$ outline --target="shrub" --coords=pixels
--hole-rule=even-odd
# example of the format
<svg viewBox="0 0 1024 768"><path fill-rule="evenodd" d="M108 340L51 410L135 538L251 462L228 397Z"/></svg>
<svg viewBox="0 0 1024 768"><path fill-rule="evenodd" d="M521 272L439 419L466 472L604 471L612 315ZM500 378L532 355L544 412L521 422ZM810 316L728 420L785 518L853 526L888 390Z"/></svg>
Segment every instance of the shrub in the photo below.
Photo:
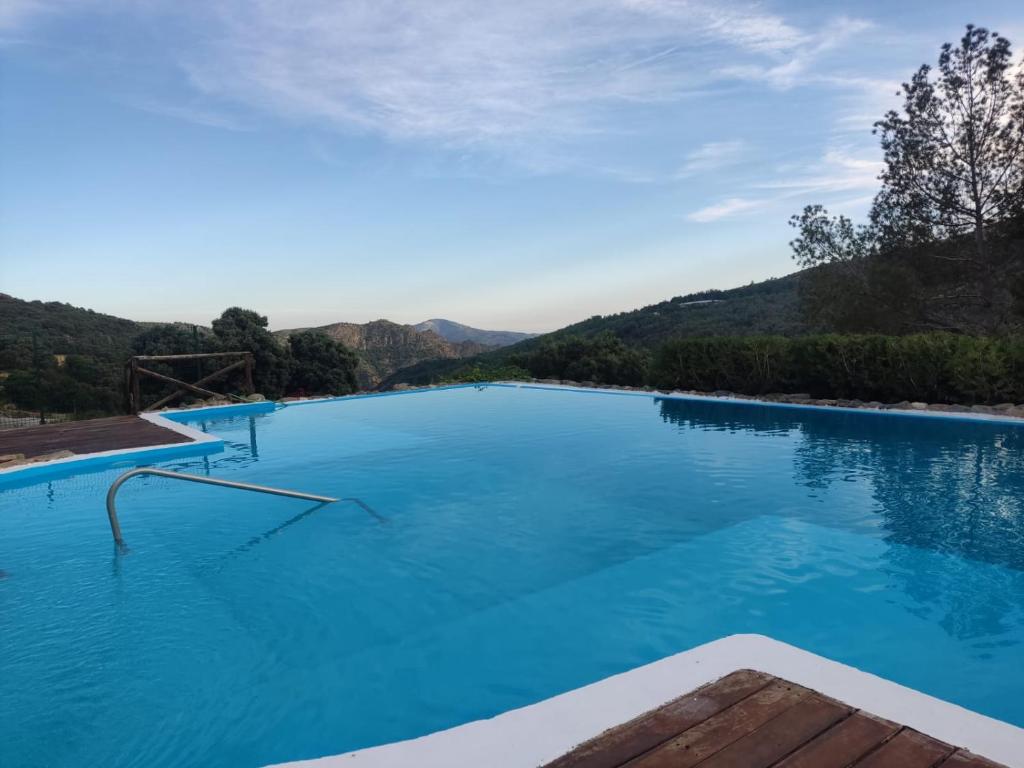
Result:
<svg viewBox="0 0 1024 768"><path fill-rule="evenodd" d="M902 336L825 334L790 338L771 336L687 338L667 342L656 351L650 377L658 387L712 391L722 389L753 395L771 392L802 392L812 396L887 401L913 400L972 403L1024 402L1024 339L1017 337L975 337L941 333Z"/></svg>

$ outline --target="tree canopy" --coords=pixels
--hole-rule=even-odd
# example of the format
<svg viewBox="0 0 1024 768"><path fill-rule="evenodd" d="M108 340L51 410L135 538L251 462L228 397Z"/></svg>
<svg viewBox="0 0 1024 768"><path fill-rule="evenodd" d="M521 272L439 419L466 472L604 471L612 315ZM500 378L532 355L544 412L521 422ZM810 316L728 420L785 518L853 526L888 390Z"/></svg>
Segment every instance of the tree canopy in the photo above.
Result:
<svg viewBox="0 0 1024 768"><path fill-rule="evenodd" d="M358 389L355 372L359 360L352 351L320 330L312 329L291 334L288 343L293 363L289 387L289 392L313 395L340 395L354 393Z"/></svg>
<svg viewBox="0 0 1024 768"><path fill-rule="evenodd" d="M901 88L903 109L889 111L875 126L884 154L881 188L874 201L868 222L859 226L843 216L833 217L820 205L811 205L790 221L801 233L792 243L794 257L802 266L814 268L805 283L805 306L811 316L838 330L871 330L898 332L928 329L991 333L1020 327L1019 296L1024 295L1024 284L1015 278L1024 270L1021 224L1024 219L1024 70L1013 71L1010 42L1000 35L969 25L958 45L942 45L936 69L923 64Z"/></svg>

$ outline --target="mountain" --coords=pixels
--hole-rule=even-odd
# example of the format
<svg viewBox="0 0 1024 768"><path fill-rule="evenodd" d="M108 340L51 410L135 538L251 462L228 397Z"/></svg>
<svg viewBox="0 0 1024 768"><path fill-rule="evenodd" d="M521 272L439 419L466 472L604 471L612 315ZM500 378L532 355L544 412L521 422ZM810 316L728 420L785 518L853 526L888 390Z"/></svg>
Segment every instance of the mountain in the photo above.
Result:
<svg viewBox="0 0 1024 768"><path fill-rule="evenodd" d="M606 316L595 316L550 333L536 336L497 350L488 351L468 361L444 360L424 361L397 371L383 380L379 388L388 388L400 383L423 384L447 377L475 365L498 366L510 363L516 355L526 354L547 341L572 336L592 337L609 331L628 345L651 349L672 338L691 336L717 336L762 334L797 335L811 331L801 317L799 302L799 283L801 272L728 290L712 290L679 296L650 306Z"/></svg>
<svg viewBox="0 0 1024 768"><path fill-rule="evenodd" d="M432 330L419 331L414 326L398 324L384 319L363 324L337 323L315 328L355 351L361 360L356 372L361 388L372 388L399 369L429 360L466 358L493 348L477 342L468 340L453 343ZM283 340L291 334L307 328L276 331L275 335Z"/></svg>
<svg viewBox="0 0 1024 768"><path fill-rule="evenodd" d="M493 347L501 347L510 345L538 335L533 334L509 331L497 331L483 330L445 319L429 319L411 327L419 331L432 331L448 341L456 343L470 341Z"/></svg>

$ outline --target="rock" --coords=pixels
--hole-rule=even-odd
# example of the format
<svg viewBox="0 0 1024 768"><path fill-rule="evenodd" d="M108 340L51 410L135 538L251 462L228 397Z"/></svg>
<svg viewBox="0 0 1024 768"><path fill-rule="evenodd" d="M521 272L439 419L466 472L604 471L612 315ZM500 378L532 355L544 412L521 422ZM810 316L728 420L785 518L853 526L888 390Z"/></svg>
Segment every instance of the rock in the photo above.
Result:
<svg viewBox="0 0 1024 768"><path fill-rule="evenodd" d="M995 411L992 407L984 405L973 405L970 409L972 413L977 413L982 414L991 415L995 413Z"/></svg>
<svg viewBox="0 0 1024 768"><path fill-rule="evenodd" d="M245 397L246 401L251 402L263 402L266 400L265 396L259 393L254 393Z"/></svg>
<svg viewBox="0 0 1024 768"><path fill-rule="evenodd" d="M1002 403L992 406L993 410L997 412L1007 412L1013 410L1016 406L1012 403Z"/></svg>
<svg viewBox="0 0 1024 768"><path fill-rule="evenodd" d="M879 401L870 401L866 403L863 407L873 409L879 409L883 408L883 404Z"/></svg>
<svg viewBox="0 0 1024 768"><path fill-rule="evenodd" d="M412 385L402 382L404 383L398 383L394 385L391 389L393 391L404 391L414 389Z"/></svg>
<svg viewBox="0 0 1024 768"><path fill-rule="evenodd" d="M60 459L69 458L75 456L74 452L67 450L61 450L33 457L27 461L31 463L38 463Z"/></svg>
<svg viewBox="0 0 1024 768"><path fill-rule="evenodd" d="M8 454L0 455L0 467L9 464L13 464L21 462L25 460L24 454L20 453Z"/></svg>
<svg viewBox="0 0 1024 768"><path fill-rule="evenodd" d="M909 408L913 410L923 411L928 409L928 404L920 401L909 402Z"/></svg>

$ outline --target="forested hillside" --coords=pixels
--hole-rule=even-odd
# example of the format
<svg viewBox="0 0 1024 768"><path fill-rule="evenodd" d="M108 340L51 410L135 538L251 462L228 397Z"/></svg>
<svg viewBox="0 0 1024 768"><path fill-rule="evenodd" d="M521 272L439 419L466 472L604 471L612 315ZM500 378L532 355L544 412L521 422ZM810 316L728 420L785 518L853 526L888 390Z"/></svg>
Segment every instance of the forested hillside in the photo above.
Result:
<svg viewBox="0 0 1024 768"><path fill-rule="evenodd" d="M0 370L24 364L31 358L33 339L38 350L44 350L51 354L79 354L121 359L130 347L133 339L145 326L136 322L57 302L25 301L0 293Z"/></svg>

